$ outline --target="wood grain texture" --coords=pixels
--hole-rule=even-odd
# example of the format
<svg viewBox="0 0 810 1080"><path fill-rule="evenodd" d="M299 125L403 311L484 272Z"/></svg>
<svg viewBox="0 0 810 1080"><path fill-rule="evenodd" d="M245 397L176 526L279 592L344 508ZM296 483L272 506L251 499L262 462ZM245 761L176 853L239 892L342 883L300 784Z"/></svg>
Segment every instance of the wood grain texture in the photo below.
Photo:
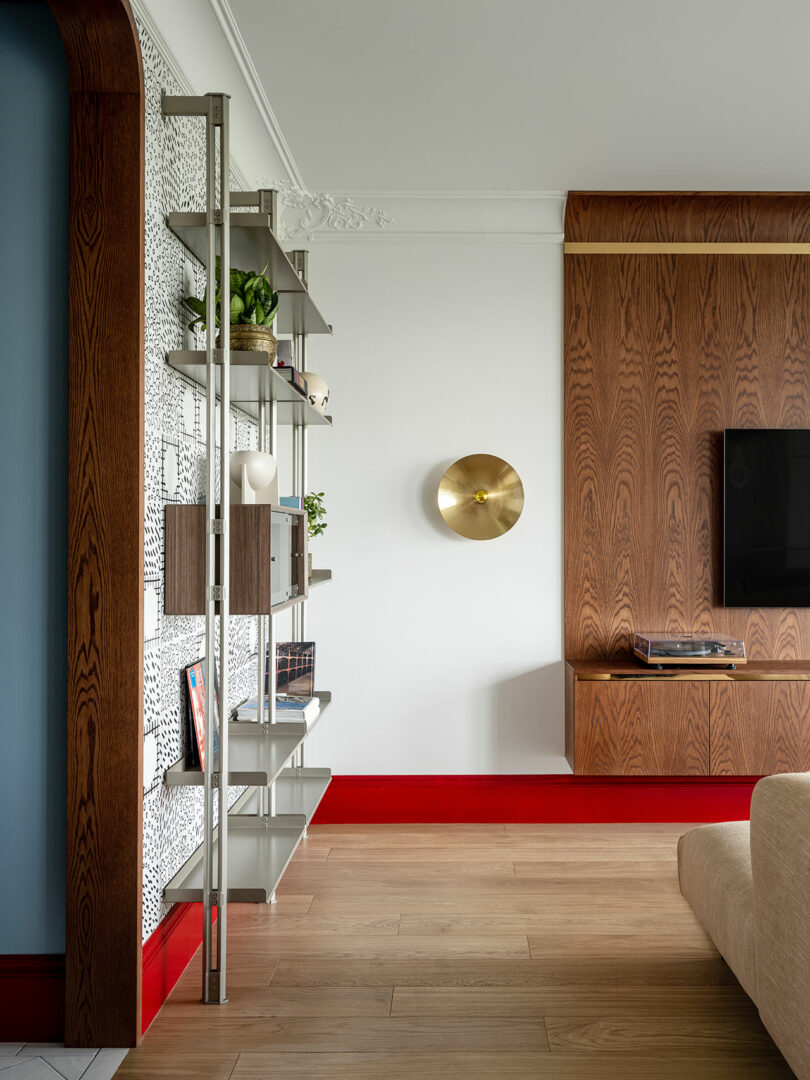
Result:
<svg viewBox="0 0 810 1080"><path fill-rule="evenodd" d="M537 988L529 987L440 987L396 987L391 1008L391 1015L410 1015L464 1017L477 1016L532 1017L545 1016L552 1012L569 1017L639 1017L671 1019L673 1014L694 1020L704 1018L757 1019L757 1010L753 1002L743 1003L736 988L724 993L716 987L663 988L606 986Z"/></svg>
<svg viewBox="0 0 810 1080"><path fill-rule="evenodd" d="M656 679L663 683L677 674L689 680L727 682L755 680L761 677L776 676L780 678L810 679L810 661L804 660L770 661L752 661L732 672L722 667L697 669L693 667L683 669L672 667L660 672L653 667L647 666L635 659L618 659L614 660L568 660L565 668L577 679L588 679L600 675L610 674Z"/></svg>
<svg viewBox="0 0 810 1080"><path fill-rule="evenodd" d="M279 611L290 604L272 605L271 560L273 556L271 525L271 514L279 509L296 519L292 532L291 582L298 586L298 596L308 596L306 561L306 532L304 511L274 507L269 505L233 505L230 509L230 611L232 615L266 614ZM206 507L202 505L167 504L165 508L166 534L166 564L164 609L166 614L205 614L205 569ZM219 542L217 538L217 570L219 565ZM220 584L218 572L215 581Z"/></svg>
<svg viewBox="0 0 810 1080"><path fill-rule="evenodd" d="M504 1080L651 1080L735 1080L796 1080L782 1059L738 1055L734 1058L673 1056L662 1050L658 1057L640 1059L634 1054L575 1053L571 1054L478 1052L408 1053L383 1052L306 1055L291 1053L240 1054L230 1080L355 1080L467 1080L490 1080L494 1075ZM118 1071L117 1080L125 1080L135 1074ZM167 1076L156 1061L155 1077Z"/></svg>
<svg viewBox="0 0 810 1080"><path fill-rule="evenodd" d="M340 961L306 959L280 961L272 978L273 985L288 987L305 986L357 986L508 987L675 987L734 986L741 993L736 980L723 960L711 950L707 950L698 958L660 953L655 958L634 956L630 953L608 959L568 954L557 958L546 958L541 964L535 960L449 960L438 958L431 960ZM468 902L467 910L481 910L473 900Z"/></svg>
<svg viewBox="0 0 810 1080"><path fill-rule="evenodd" d="M71 90L70 151L69 439L66 956L65 1041L73 1046L136 1046L140 1032L143 599L144 231L144 93L140 46L127 0L50 0L66 49Z"/></svg>
<svg viewBox="0 0 810 1080"><path fill-rule="evenodd" d="M725 427L810 427L810 261L801 256L653 255L565 255L565 655L586 660L628 657L635 630L703 631L743 637L752 660L789 660L810 658L810 609L725 609L721 600L721 433ZM810 195L687 195L570 194L566 212L566 240L653 240L806 241L810 236Z"/></svg>
<svg viewBox="0 0 810 1080"><path fill-rule="evenodd" d="M234 904L229 943L229 1005L213 1008L199 1003L199 966L191 963L145 1038L143 1048L130 1054L117 1075L122 1080L194 1075L199 1080L279 1078L346 1080L533 1078L643 1080L788 1080L790 1074L762 1026L755 1008L718 955L675 886L677 826L564 826L436 828L411 825L337 829L312 826L308 841L339 851L344 868L364 867L364 875L344 876L336 888L346 914L326 917L316 910L336 896L319 863L294 856L290 869L298 884L283 880L278 899L313 897L307 914L281 915ZM468 887L482 863L497 864L509 851L516 873L499 876L484 892ZM525 900L548 903L544 916L520 911ZM518 936L533 955L509 955ZM526 866L539 868L534 880L520 879L517 870ZM421 896L421 918L402 915ZM649 904L651 883L661 878L654 911ZM453 907L453 917L438 916L436 906ZM593 853L601 851L599 873L592 872ZM339 931L343 919L351 932L343 938Z"/></svg>
<svg viewBox="0 0 810 1080"><path fill-rule="evenodd" d="M706 193L674 192L569 192L565 222L565 240L575 242L744 242L805 243L810 241L810 201L806 192L783 193L773 192L755 193L710 192Z"/></svg>
<svg viewBox="0 0 810 1080"><path fill-rule="evenodd" d="M611 682L577 681L575 692L574 747L574 771L578 775L707 775L709 771L709 685L701 682Z"/></svg>
<svg viewBox="0 0 810 1080"><path fill-rule="evenodd" d="M550 1016L546 1019L551 1049L558 1052L583 1051L639 1051L646 1047L658 1052L676 1055L686 1050L693 1053L696 1046L705 1054L735 1055L778 1053L759 1020L707 1019L695 1019L687 1022L681 1017L669 1017L665 1019L611 1019Z"/></svg>
<svg viewBox="0 0 810 1080"><path fill-rule="evenodd" d="M570 663L566 663L565 668L564 695L564 751L567 762L573 771L574 768L574 710L576 674Z"/></svg>
<svg viewBox="0 0 810 1080"><path fill-rule="evenodd" d="M810 770L810 682L788 682L711 684L711 739L710 762L712 775L765 774Z"/></svg>

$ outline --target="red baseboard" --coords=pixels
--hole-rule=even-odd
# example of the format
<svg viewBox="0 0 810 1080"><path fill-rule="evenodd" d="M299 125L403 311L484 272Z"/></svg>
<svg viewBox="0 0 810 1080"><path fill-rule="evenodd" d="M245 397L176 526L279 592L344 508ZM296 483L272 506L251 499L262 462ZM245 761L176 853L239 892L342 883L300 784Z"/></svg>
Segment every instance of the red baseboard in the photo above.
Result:
<svg viewBox="0 0 810 1080"><path fill-rule="evenodd" d="M64 1036L65 955L20 954L0 956L0 1042L60 1042Z"/></svg>
<svg viewBox="0 0 810 1080"><path fill-rule="evenodd" d="M332 779L312 824L381 823L499 823L700 822L748 819L751 794L758 777L698 778L687 777L633 778L625 777L585 778L566 775L454 776L339 776Z"/></svg>
<svg viewBox="0 0 810 1080"><path fill-rule="evenodd" d="M198 903L176 904L143 945L142 1000L142 1034L146 1031L178 980L200 946L202 938L202 905Z"/></svg>

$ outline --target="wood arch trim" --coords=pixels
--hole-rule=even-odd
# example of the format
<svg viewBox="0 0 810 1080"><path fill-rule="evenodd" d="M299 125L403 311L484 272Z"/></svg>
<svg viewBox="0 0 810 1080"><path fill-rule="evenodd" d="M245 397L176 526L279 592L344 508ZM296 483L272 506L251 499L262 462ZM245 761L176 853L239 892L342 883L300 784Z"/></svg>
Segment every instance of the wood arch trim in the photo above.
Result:
<svg viewBox="0 0 810 1080"><path fill-rule="evenodd" d="M65 1042L73 1046L135 1046L141 1036L141 932L143 672L144 244L144 79L138 35L128 0L49 0L65 45L70 83L69 434L66 954Z"/></svg>

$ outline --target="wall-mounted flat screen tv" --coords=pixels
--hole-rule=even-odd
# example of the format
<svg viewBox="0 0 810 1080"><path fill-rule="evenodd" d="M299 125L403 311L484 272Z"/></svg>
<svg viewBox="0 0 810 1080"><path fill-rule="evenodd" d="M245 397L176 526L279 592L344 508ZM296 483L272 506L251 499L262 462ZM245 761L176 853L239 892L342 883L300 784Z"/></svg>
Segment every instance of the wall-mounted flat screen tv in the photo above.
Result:
<svg viewBox="0 0 810 1080"><path fill-rule="evenodd" d="M724 529L723 549L724 605L731 607L810 607L810 430L728 429L724 433Z"/></svg>

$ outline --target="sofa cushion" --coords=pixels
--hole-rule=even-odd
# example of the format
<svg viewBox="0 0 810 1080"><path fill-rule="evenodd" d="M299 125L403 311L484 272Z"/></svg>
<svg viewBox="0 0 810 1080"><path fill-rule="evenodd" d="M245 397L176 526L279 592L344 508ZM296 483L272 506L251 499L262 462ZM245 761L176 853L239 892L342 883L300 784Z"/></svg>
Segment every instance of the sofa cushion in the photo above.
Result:
<svg viewBox="0 0 810 1080"><path fill-rule="evenodd" d="M749 822L731 822L697 827L680 837L678 848L678 865L681 892L691 905L698 919L747 993L755 1002L757 989L754 932L754 921Z"/></svg>
<svg viewBox="0 0 810 1080"><path fill-rule="evenodd" d="M758 1005L762 1019L799 1080L810 1080L810 773L773 776L763 779L756 785L751 806L751 847L758 968L757 973Z"/></svg>

